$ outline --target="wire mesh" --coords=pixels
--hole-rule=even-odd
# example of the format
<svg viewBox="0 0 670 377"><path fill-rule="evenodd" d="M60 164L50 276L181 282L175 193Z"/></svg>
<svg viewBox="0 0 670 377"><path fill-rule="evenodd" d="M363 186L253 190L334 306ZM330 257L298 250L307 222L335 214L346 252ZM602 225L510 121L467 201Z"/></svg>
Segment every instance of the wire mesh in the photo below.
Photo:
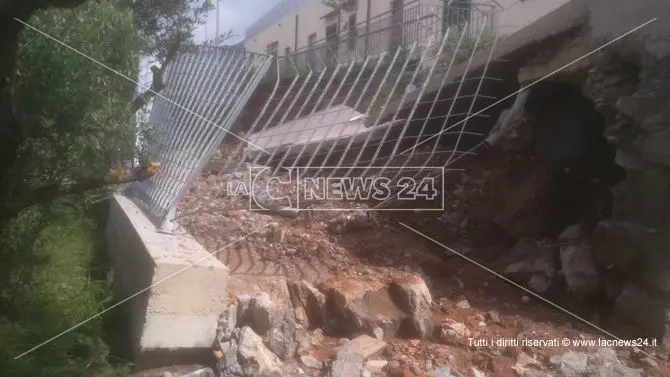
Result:
<svg viewBox="0 0 670 377"><path fill-rule="evenodd" d="M152 130L151 139L145 140L150 158L161 163L161 173L148 180L134 184L131 191L140 202L149 216L159 224L168 225L170 216L190 185L194 181L226 135L232 135L229 130L256 87L262 80L271 64L271 57L249 53L232 48L199 46L193 52L180 55L169 65L165 75L166 89L155 97L148 122Z"/></svg>
<svg viewBox="0 0 670 377"><path fill-rule="evenodd" d="M276 77L272 93L265 98L265 104L246 131L245 138L251 144L238 146L236 157L224 171L232 171L243 162L289 168L308 167L314 175L349 177L355 175L385 175L397 180L399 167L449 165L475 141L484 138L479 126L472 130L470 118L485 118L490 116L477 111L498 98L486 92L487 83L502 79L486 75L499 36L494 33L492 18L500 9L496 7L427 6L418 1L406 5L402 10L353 27L308 48L276 59ZM469 73L477 60L484 61L484 66L475 77ZM413 148L420 143L423 148Z"/></svg>

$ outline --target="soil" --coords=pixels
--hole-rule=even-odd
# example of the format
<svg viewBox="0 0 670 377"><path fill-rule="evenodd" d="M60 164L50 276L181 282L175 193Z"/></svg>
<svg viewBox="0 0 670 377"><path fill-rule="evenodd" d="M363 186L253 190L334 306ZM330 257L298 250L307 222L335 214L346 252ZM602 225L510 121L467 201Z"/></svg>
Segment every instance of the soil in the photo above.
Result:
<svg viewBox="0 0 670 377"><path fill-rule="evenodd" d="M267 278L303 279L314 282L330 278L359 278L384 279L390 275L411 272L424 276L435 302L434 319L437 324L448 319L468 325L474 339L510 339L522 336L528 339L552 339L611 338L594 325L590 325L543 299L502 278L499 274L501 257L515 242L505 232L481 220L504 204L505 197L495 179L496 175L509 177L507 160L499 155L492 154L477 160L477 165L464 174L454 174L448 178L447 187L453 186L446 196L447 211L413 213L405 211L368 211L361 214L369 205L354 203L329 203L318 208L347 206L351 211L343 212L306 210L294 219L248 210L248 199L225 193L226 183L232 180L231 176L204 176L194 185L182 204L179 222L200 242L230 267L233 277L251 283ZM437 366L446 364L464 373L470 373L472 367L498 377L518 376L513 367L521 351L543 360L576 348L559 347L506 347L475 347L465 339L457 344L444 344L434 340L384 339L390 344L384 356L389 360L398 360L413 375L426 375L426 364ZM670 375L670 364L665 353L655 347L645 347L643 351L656 356L658 367L652 367L641 361L644 354L629 348L616 349L630 366L644 368L649 376ZM640 338L636 330L614 320L597 325L623 339ZM467 225L445 223L444 216L462 207L467 207L469 219ZM344 231L332 225L347 217L364 217L364 225ZM332 356L333 339L327 338L316 354L324 360ZM489 320L491 311L499 313L500 323ZM462 308L454 303L467 300L470 308ZM238 239L251 232L249 237Z"/></svg>

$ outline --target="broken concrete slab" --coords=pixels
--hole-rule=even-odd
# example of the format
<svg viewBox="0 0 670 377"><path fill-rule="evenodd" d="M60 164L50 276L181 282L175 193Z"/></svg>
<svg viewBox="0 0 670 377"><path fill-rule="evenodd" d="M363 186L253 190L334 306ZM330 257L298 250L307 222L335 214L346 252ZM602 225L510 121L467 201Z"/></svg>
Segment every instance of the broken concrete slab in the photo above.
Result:
<svg viewBox="0 0 670 377"><path fill-rule="evenodd" d="M387 343L367 335L361 335L341 346L337 350L337 354L358 354L364 361L382 351L387 345Z"/></svg>

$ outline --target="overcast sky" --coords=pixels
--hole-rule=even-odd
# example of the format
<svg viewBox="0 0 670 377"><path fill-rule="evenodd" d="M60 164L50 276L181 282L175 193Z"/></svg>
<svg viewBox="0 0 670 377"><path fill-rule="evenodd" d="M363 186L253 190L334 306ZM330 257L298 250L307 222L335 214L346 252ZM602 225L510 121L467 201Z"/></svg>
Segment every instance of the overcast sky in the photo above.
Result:
<svg viewBox="0 0 670 377"><path fill-rule="evenodd" d="M220 19L220 32L223 33L231 29L239 36L229 42L234 43L239 42L243 38L245 29L254 21L279 2L281 0L218 0ZM207 17L207 24L200 26L195 35L197 43L205 40L214 38L216 33L216 19L217 11L213 10ZM213 0L215 7L217 4L217 0Z"/></svg>

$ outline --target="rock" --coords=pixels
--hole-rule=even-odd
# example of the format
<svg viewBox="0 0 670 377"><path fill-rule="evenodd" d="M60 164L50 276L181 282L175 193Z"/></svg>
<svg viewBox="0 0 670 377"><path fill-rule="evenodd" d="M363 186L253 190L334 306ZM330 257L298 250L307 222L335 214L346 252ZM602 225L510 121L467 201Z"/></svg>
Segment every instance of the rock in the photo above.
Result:
<svg viewBox="0 0 670 377"><path fill-rule="evenodd" d="M509 192L503 208L493 219L494 223L516 238L537 238L545 233L551 222L551 212L548 207L552 201L553 180L550 168L539 166L530 171L518 182L508 182L514 188Z"/></svg>
<svg viewBox="0 0 670 377"><path fill-rule="evenodd" d="M371 373L375 374L382 371L385 367L386 368L389 363L387 360L373 360L375 359L366 361L364 366L366 370L370 371Z"/></svg>
<svg viewBox="0 0 670 377"><path fill-rule="evenodd" d="M487 377L485 373L480 371L475 368L472 368L473 376L474 377Z"/></svg>
<svg viewBox="0 0 670 377"><path fill-rule="evenodd" d="M279 357L264 346L262 338L258 335L249 327L246 326L241 329L238 348L238 356L245 375L273 374L282 375L282 365Z"/></svg>
<svg viewBox="0 0 670 377"><path fill-rule="evenodd" d="M327 225L328 230L333 233L338 234L357 232L369 229L375 226L375 223L369 212L361 210L356 210L351 213L339 216L329 221Z"/></svg>
<svg viewBox="0 0 670 377"><path fill-rule="evenodd" d="M667 171L660 169L646 169L639 171L626 173L626 180L620 183L613 188L614 200L614 209L616 217L631 222L653 228L666 228L670 221L670 196L667 188L670 183L670 175ZM648 241L641 244L646 246L650 246ZM660 231L657 236L664 234Z"/></svg>
<svg viewBox="0 0 670 377"><path fill-rule="evenodd" d="M495 310L491 310L486 314L488 314L488 318L489 318L491 322L498 324L502 323L502 318L499 313Z"/></svg>
<svg viewBox="0 0 670 377"><path fill-rule="evenodd" d="M360 355L344 352L338 352L336 357L331 366L328 376L331 377L347 377L360 376L363 371L363 359Z"/></svg>
<svg viewBox="0 0 670 377"><path fill-rule="evenodd" d="M594 259L591 251L591 247L586 240L570 240L568 244L562 245L560 251L560 256L562 271L569 289L577 296L581 298L587 297L596 293L600 287L599 284L600 276L594 262ZM566 234L570 234L575 227L574 226L567 229L560 237L561 240L566 240Z"/></svg>
<svg viewBox="0 0 670 377"><path fill-rule="evenodd" d="M660 132L648 136L642 144L641 149L643 152L643 156L645 160L662 165L667 167L670 166L670 130L667 129Z"/></svg>
<svg viewBox="0 0 670 377"><path fill-rule="evenodd" d="M186 374L181 376L182 377L216 377L216 375L214 371L210 368L204 368Z"/></svg>
<svg viewBox="0 0 670 377"><path fill-rule="evenodd" d="M238 360L238 341L235 337L222 346L222 351L225 356L217 361L217 367L219 374L223 377L227 377L238 376L243 375L243 371L241 366Z"/></svg>
<svg viewBox="0 0 670 377"><path fill-rule="evenodd" d="M465 324L461 323L451 320L447 320L441 324L440 332L440 336L441 340L447 343L451 344L456 343L471 336L471 332Z"/></svg>
<svg viewBox="0 0 670 377"><path fill-rule="evenodd" d="M256 333L262 336L268 333L272 329L273 321L276 317L281 317L284 313L277 313L283 309L275 304L267 293L263 292L263 293L251 299L249 305L248 314L251 327Z"/></svg>
<svg viewBox="0 0 670 377"><path fill-rule="evenodd" d="M416 337L422 339L430 338L434 330L431 310L432 304L432 297L424 280L417 276L410 275L402 278L394 279L389 286L389 292L392 298L400 309L406 313L408 317L404 322L403 327L405 335L409 337Z"/></svg>
<svg viewBox="0 0 670 377"><path fill-rule="evenodd" d="M411 367L404 367L402 371L402 377L416 377L416 374L412 371Z"/></svg>
<svg viewBox="0 0 670 377"><path fill-rule="evenodd" d="M306 281L302 280L289 283L288 288L293 307L297 309L301 308L306 315L308 322L309 323L303 324L306 328L310 328L323 326L325 323L325 310L326 296L316 288Z"/></svg>
<svg viewBox="0 0 670 377"><path fill-rule="evenodd" d="M649 166L641 159L628 154L623 151L619 149L616 153L615 159L615 163L620 166L627 170L633 171L637 170L641 170Z"/></svg>
<svg viewBox="0 0 670 377"><path fill-rule="evenodd" d="M539 372L542 366L540 362L523 352L522 352L517 355L517 358L515 364L512 368L516 371L519 376L530 376L534 372Z"/></svg>
<svg viewBox="0 0 670 377"><path fill-rule="evenodd" d="M369 371L365 369L364 369L361 374L361 377L372 377L372 373Z"/></svg>
<svg viewBox="0 0 670 377"><path fill-rule="evenodd" d="M296 353L298 344L296 340L296 332L295 323L292 323L288 320L284 320L279 325L272 328L269 333L267 346L271 350L283 360L293 357Z"/></svg>
<svg viewBox="0 0 670 377"><path fill-rule="evenodd" d="M470 304L469 303L466 299L464 299L457 301L458 302L454 305L458 308L463 309L467 309L471 308Z"/></svg>
<svg viewBox="0 0 670 377"><path fill-rule="evenodd" d="M645 333L655 336L661 337L664 333L667 339L663 342L663 346L670 347L670 328L666 327L670 322L670 318L667 318L667 300L658 297L650 292L647 287L632 282L624 283L622 292L620 293L615 302L614 312L617 317L627 322L635 325ZM642 317L640 313L646 313Z"/></svg>
<svg viewBox="0 0 670 377"><path fill-rule="evenodd" d="M643 375L641 369L634 369L627 366L619 360L614 349L603 347L598 349L596 353L593 356L593 366L595 369L597 377L618 377L622 376L631 377L642 377Z"/></svg>
<svg viewBox="0 0 670 377"><path fill-rule="evenodd" d="M590 239L594 249L594 256L600 265L608 266L612 264L623 271L634 271L640 264L640 262L645 255L648 255L657 243L663 244L663 240L650 233L650 228L627 222L615 221L600 221L592 233Z"/></svg>
<svg viewBox="0 0 670 377"><path fill-rule="evenodd" d="M363 360L366 360L372 356L382 351L387 345L385 342L376 339L366 335L362 335L339 347L337 351L339 354L340 352L347 353L356 354L361 356Z"/></svg>
<svg viewBox="0 0 670 377"><path fill-rule="evenodd" d="M238 303L236 302L229 306L227 311L221 314L217 323L216 341L220 343L230 340L233 334L234 329L237 327Z"/></svg>
<svg viewBox="0 0 670 377"><path fill-rule="evenodd" d="M585 353L581 352L570 351L560 356L555 356L550 359L550 363L556 367L562 373L564 377L577 377L585 375L587 373L588 361L588 357Z"/></svg>
<svg viewBox="0 0 670 377"><path fill-rule="evenodd" d="M528 287L538 294L546 293L551 283L551 279L546 276L541 274L533 274L528 283Z"/></svg>
<svg viewBox="0 0 670 377"><path fill-rule="evenodd" d="M376 339L381 340L383 339L384 335L384 334L383 330L379 327L375 327L373 330L373 334Z"/></svg>
<svg viewBox="0 0 670 377"><path fill-rule="evenodd" d="M397 374L399 371L401 374L401 365L400 361L396 360L391 360L387 365L387 370L389 375L393 374Z"/></svg>
<svg viewBox="0 0 670 377"><path fill-rule="evenodd" d="M555 258L557 248L552 244L531 239L523 239L510 251L510 257L514 262L508 264L504 271L504 274L514 280L527 285L534 291L541 294L546 292L551 284L556 273Z"/></svg>
<svg viewBox="0 0 670 377"><path fill-rule="evenodd" d="M580 240L582 236L581 228L579 224L575 224L566 228L559 236L558 239L560 241L565 241L572 242Z"/></svg>
<svg viewBox="0 0 670 377"><path fill-rule="evenodd" d="M302 364L309 368L316 369L320 369L323 367L323 363L314 357L310 355L303 355L299 357Z"/></svg>
<svg viewBox="0 0 670 377"><path fill-rule="evenodd" d="M326 330L332 333L350 334L365 333L370 334L375 327L381 327L386 336L395 336L407 322L408 314L398 307L397 302L393 299L385 282L373 280L347 279L331 280L323 283L320 290L326 293Z"/></svg>
<svg viewBox="0 0 670 377"><path fill-rule="evenodd" d="M435 377L463 377L463 374L447 366L440 366L435 372Z"/></svg>
<svg viewBox="0 0 670 377"><path fill-rule="evenodd" d="M324 337L323 330L319 328L316 328L312 333L310 341L312 345L318 345L322 342Z"/></svg>
<svg viewBox="0 0 670 377"><path fill-rule="evenodd" d="M657 361L652 358L648 356L641 359L641 362L648 367L652 368L653 369L658 369L659 367L659 365Z"/></svg>
<svg viewBox="0 0 670 377"><path fill-rule="evenodd" d="M285 282L283 285L285 292L274 300L268 294L264 292L254 297L249 301L248 308L244 316L245 320L244 324L248 324L256 333L263 337L267 337L269 349L279 356L284 360L294 356L298 346L297 341L295 315L288 301L289 294Z"/></svg>
<svg viewBox="0 0 670 377"><path fill-rule="evenodd" d="M546 242L526 238L521 240L514 246L510 252L511 256L516 262L509 265L505 270L506 275L524 274L541 273L549 277L554 275L556 268L554 264L554 257L556 253L555 245Z"/></svg>

